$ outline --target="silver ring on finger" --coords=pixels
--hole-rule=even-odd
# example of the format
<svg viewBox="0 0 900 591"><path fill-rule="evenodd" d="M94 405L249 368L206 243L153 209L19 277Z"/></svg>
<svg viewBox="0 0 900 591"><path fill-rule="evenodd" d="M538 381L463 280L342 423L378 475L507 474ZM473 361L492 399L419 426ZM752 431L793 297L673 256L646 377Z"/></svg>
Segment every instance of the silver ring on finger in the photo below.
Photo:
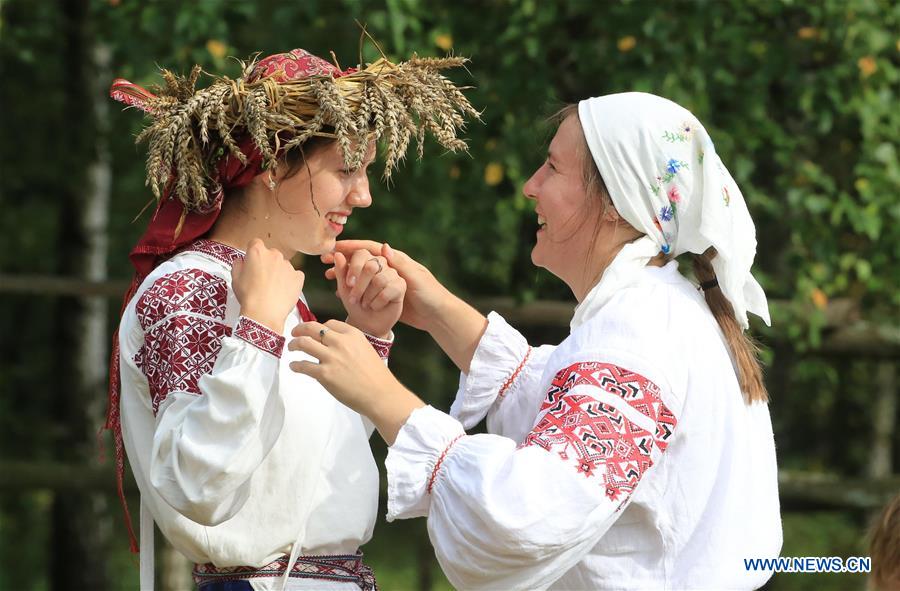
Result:
<svg viewBox="0 0 900 591"><path fill-rule="evenodd" d="M375 261L378 266L378 270L375 274L382 272L383 268L379 258L378 257L374 257L369 260L371 261Z"/></svg>
<svg viewBox="0 0 900 591"><path fill-rule="evenodd" d="M320 330L319 333L320 338L320 342L324 345L324 339L325 335L330 329L326 327Z"/></svg>

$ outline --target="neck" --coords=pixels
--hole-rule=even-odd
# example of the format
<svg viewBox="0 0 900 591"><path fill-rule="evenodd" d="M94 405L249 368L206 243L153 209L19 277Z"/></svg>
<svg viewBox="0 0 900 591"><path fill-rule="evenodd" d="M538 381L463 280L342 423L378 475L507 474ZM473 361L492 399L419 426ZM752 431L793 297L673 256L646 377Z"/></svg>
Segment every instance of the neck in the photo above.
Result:
<svg viewBox="0 0 900 591"><path fill-rule="evenodd" d="M254 205L258 200L240 197L230 200L227 195L223 202L221 214L208 235L210 239L246 252L250 240L257 239L262 240L266 247L279 250L286 259L290 260L296 253L288 251L273 240L265 212L257 211Z"/></svg>
<svg viewBox="0 0 900 591"><path fill-rule="evenodd" d="M605 271L625 245L643 236L640 235L626 242L617 245L610 249L595 248L595 252L590 258L590 263L582 269L573 271L571 280L565 280L579 303L583 301L592 288L600 281ZM661 253L648 261L647 266L663 267L668 261L667 256Z"/></svg>

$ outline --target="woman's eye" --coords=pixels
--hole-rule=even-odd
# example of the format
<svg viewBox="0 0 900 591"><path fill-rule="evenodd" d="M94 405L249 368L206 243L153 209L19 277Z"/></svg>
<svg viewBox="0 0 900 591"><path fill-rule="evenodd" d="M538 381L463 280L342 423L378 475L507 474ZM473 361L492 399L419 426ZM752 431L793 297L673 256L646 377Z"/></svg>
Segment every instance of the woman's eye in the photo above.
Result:
<svg viewBox="0 0 900 591"><path fill-rule="evenodd" d="M557 172L557 170L553 163L548 160L547 163L548 166L552 171Z"/></svg>

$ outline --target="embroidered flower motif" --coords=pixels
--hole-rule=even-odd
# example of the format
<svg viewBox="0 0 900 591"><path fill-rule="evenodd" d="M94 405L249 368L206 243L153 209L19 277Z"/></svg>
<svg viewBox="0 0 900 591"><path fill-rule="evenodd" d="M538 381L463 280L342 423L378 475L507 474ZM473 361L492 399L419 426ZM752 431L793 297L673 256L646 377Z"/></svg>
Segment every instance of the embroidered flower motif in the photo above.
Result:
<svg viewBox="0 0 900 591"><path fill-rule="evenodd" d="M665 206L660 209L659 215L659 219L665 222L671 221L674 216L674 209L670 206Z"/></svg>
<svg viewBox="0 0 900 591"><path fill-rule="evenodd" d="M668 192L668 197L670 202L674 204L675 203L679 203L681 199L681 196L678 190L677 186L673 185Z"/></svg>
<svg viewBox="0 0 900 591"><path fill-rule="evenodd" d="M662 138L672 143L679 142L685 142L689 141L694 130L693 126L689 121L685 121L674 131L665 131Z"/></svg>
<svg viewBox="0 0 900 591"><path fill-rule="evenodd" d="M671 174L676 174L680 168L686 164L675 159L670 159L667 163L666 167L666 171Z"/></svg>
<svg viewBox="0 0 900 591"><path fill-rule="evenodd" d="M723 198L726 206L730 206L730 196L727 187L723 187L722 189L723 193Z"/></svg>

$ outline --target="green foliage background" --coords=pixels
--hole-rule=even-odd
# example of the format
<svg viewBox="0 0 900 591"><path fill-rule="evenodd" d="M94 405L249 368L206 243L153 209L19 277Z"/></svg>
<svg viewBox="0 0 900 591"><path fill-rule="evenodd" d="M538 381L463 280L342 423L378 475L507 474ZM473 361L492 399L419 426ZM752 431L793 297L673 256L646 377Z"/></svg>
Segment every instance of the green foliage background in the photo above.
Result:
<svg viewBox="0 0 900 591"><path fill-rule="evenodd" d="M157 65L186 73L195 62L212 72L236 75L238 58L303 47L325 57L332 49L344 67L359 60L359 19L393 58L452 53L471 57L470 70L453 73L456 82L475 86L468 95L484 120L469 127L470 156L445 155L431 143L422 162L408 161L389 187L373 185L374 207L355 216L349 235L385 240L417 257L457 291L470 295L512 295L521 300L571 297L562 284L529 263L536 216L520 188L542 159L552 128L544 120L564 103L595 95L635 89L664 95L688 107L704 122L743 192L757 224L759 243L757 273L771 298L789 303L774 308L772 329L754 325L767 347L773 416L782 467L832 471L851 479L863 474L869 451L865 432L872 419L865 392L873 383L871 362L804 354L820 343L825 327L825 303L837 299L853 302L864 319L883 326L900 326L900 223L898 144L900 133L900 4L889 0L773 0L554 2L519 0L440 2L419 0L282 2L85 0L87 37L112 50L113 74L144 85L158 82ZM107 127L98 126L91 112L73 113L66 103L67 85L84 84L83 72L68 59L64 32L71 21L70 3L3 0L0 6L0 264L3 273L58 273L65 256L71 212L60 206L57 195L82 188L99 137L109 142L114 175L109 265L111 278L131 275L126 253L144 224L130 222L151 196L143 184L143 151L132 144L142 117L112 105ZM67 425L55 423L47 412L65 392L44 349L59 326L51 299L0 294L0 436L3 458L59 459L56 441ZM46 512L50 492L0 497L0 587L45 588L48 558ZM787 517L785 555L864 555L862 515L805 514ZM419 346L396 352L425 351L423 359L399 361L401 375L437 405L447 406L455 387L446 363L415 335L403 331L401 338ZM776 576L770 588L862 588L860 576ZM422 539L421 531L379 524L371 553L385 566L413 563L384 549L392 539ZM108 562L116 577L136 578L119 554ZM413 581L407 571L388 581L384 588L407 588ZM366 61L378 55L369 43L362 48ZM561 337L553 331L534 335L549 340ZM97 420L104 394L98 391Z"/></svg>

